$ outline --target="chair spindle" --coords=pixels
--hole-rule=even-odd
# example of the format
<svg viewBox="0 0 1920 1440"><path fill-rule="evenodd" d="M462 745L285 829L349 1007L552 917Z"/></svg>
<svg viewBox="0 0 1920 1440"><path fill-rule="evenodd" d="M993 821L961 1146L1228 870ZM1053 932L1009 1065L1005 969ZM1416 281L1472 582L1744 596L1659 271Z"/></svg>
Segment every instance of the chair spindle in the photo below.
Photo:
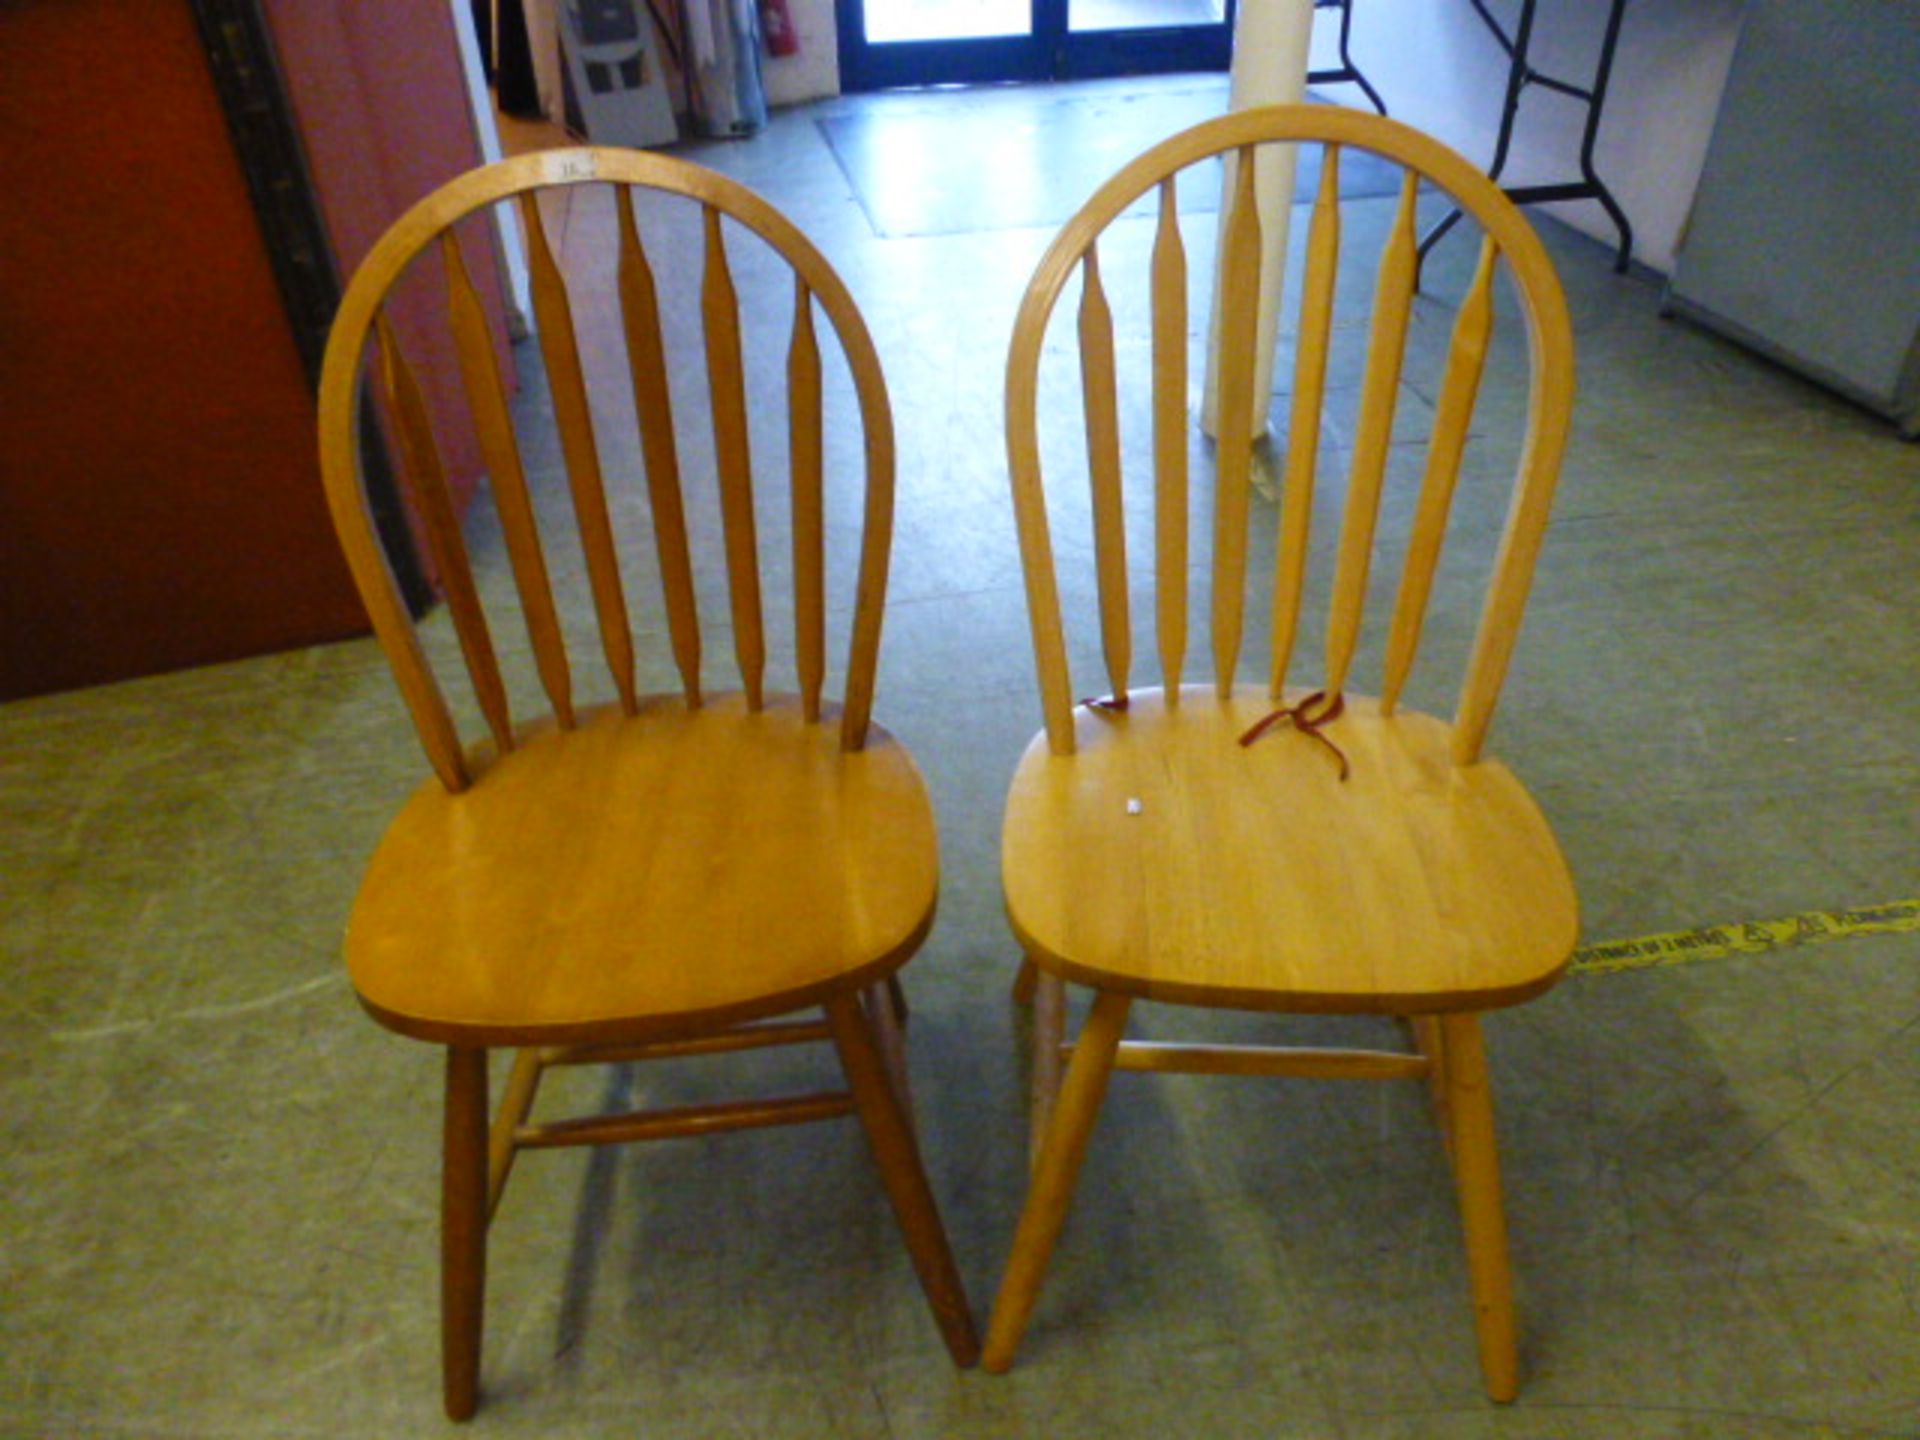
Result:
<svg viewBox="0 0 1920 1440"><path fill-rule="evenodd" d="M1380 263L1347 500L1330 609L1326 690L1336 696L1343 692L1359 632L1398 391L1416 271L1415 227L1418 174L1409 168L1403 180L1398 210Z"/></svg>
<svg viewBox="0 0 1920 1440"><path fill-rule="evenodd" d="M1188 310L1186 257L1178 221L1176 183L1171 174L1159 185L1159 218L1152 258L1152 357L1155 380L1154 418L1157 635L1167 704L1177 705L1187 641L1187 618L1189 493L1187 419L1188 360Z"/></svg>
<svg viewBox="0 0 1920 1440"><path fill-rule="evenodd" d="M1218 695L1225 699L1232 692L1243 630L1250 476L1252 454L1255 360L1262 239L1254 187L1255 145L1244 145L1235 154L1236 171L1222 265L1219 385L1212 612L1213 650Z"/></svg>
<svg viewBox="0 0 1920 1440"><path fill-rule="evenodd" d="M1101 284L1096 247L1089 245L1082 262L1082 294L1078 322L1082 383L1103 649L1113 698L1124 701L1132 659L1114 340L1110 307Z"/></svg>
<svg viewBox="0 0 1920 1440"><path fill-rule="evenodd" d="M1519 459L1516 484L1494 560L1493 574L1474 639L1452 727L1450 757L1455 765L1469 765L1478 760L1512 655L1544 536L1568 438L1569 418L1575 386L1571 325L1552 269L1531 230L1499 237L1502 256L1523 297L1545 289L1555 302L1551 307L1532 306L1527 321L1532 389L1528 404L1528 430Z"/></svg>
<svg viewBox="0 0 1920 1440"><path fill-rule="evenodd" d="M803 278L796 274L794 285L794 314L788 365L793 566L794 570L796 661L806 719L819 720L825 669L824 515L823 488L823 423L820 354L814 329L812 295Z"/></svg>
<svg viewBox="0 0 1920 1440"><path fill-rule="evenodd" d="M625 714L637 711L634 649L571 307L564 282L549 243L536 194L524 191L518 199L529 243L532 298L546 372L605 657Z"/></svg>
<svg viewBox="0 0 1920 1440"><path fill-rule="evenodd" d="M727 258L719 211L710 206L705 207L705 270L702 303L718 477L720 491L735 653L750 710L762 709L762 680L765 656L749 442L737 297Z"/></svg>
<svg viewBox="0 0 1920 1440"><path fill-rule="evenodd" d="M1330 143L1324 147L1320 180L1309 229L1286 463L1283 478L1273 604L1271 698L1280 703L1297 635L1315 485L1341 233L1339 190L1340 146Z"/></svg>
<svg viewBox="0 0 1920 1440"><path fill-rule="evenodd" d="M1415 519L1388 640L1381 705L1382 714L1392 714L1415 657L1490 340L1493 318L1492 284L1497 251L1491 236L1484 239L1472 283L1460 306L1453 333Z"/></svg>
<svg viewBox="0 0 1920 1440"><path fill-rule="evenodd" d="M400 348L384 308L376 316L377 353L382 384L398 426L404 486L422 525L433 564L444 590L474 693L500 755L514 749L511 717L483 607L478 598L462 533L446 484L444 468L422 392Z"/></svg>
<svg viewBox="0 0 1920 1440"><path fill-rule="evenodd" d="M690 708L701 704L701 647L696 600L688 544L668 371L660 322L656 283L637 229L634 188L629 186L619 203L620 251L618 278L627 348L672 652Z"/></svg>
<svg viewBox="0 0 1920 1440"><path fill-rule="evenodd" d="M486 318L453 229L442 233L442 251L449 291L450 320L464 382L501 523L537 669L559 726L564 730L575 726L567 655L554 604L536 520Z"/></svg>

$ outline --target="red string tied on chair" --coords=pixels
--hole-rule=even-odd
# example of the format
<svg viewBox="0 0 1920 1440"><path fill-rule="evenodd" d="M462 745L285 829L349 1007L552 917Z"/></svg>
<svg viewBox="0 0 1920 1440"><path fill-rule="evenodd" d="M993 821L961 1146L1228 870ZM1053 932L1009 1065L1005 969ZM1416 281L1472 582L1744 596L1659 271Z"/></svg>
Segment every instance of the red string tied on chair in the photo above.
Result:
<svg viewBox="0 0 1920 1440"><path fill-rule="evenodd" d="M1291 721L1295 729L1317 741L1332 753L1339 765L1339 781L1344 782L1349 778L1350 766L1347 758L1336 742L1322 732L1322 727L1336 719L1344 712L1344 696L1340 694L1329 695L1324 691L1314 691L1292 706L1283 706L1268 713L1238 738L1242 747L1249 746L1282 721Z"/></svg>

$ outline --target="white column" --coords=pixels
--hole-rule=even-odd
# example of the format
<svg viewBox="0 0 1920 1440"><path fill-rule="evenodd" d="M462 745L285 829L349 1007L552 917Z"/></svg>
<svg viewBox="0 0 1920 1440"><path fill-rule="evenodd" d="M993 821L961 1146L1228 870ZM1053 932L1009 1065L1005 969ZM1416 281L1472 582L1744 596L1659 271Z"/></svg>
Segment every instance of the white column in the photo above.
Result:
<svg viewBox="0 0 1920 1440"><path fill-rule="evenodd" d="M1313 17L1313 0L1240 0L1233 47L1230 109L1237 110L1278 103L1298 103L1304 95ZM1268 146L1256 158L1255 184L1264 248L1259 290L1260 300L1253 402L1253 435L1266 433L1298 147ZM1218 347L1222 269L1216 262L1201 421L1207 434L1217 434ZM1223 253L1225 230L1238 161L1231 153L1225 157L1217 255Z"/></svg>
<svg viewBox="0 0 1920 1440"><path fill-rule="evenodd" d="M469 0L449 0L457 44L460 51L480 159L489 164L502 158L501 144L490 91L485 78ZM506 276L506 317L510 334L517 339L529 334L531 310L529 268L520 232L513 226L500 223L500 207L490 207L491 222L498 238Z"/></svg>

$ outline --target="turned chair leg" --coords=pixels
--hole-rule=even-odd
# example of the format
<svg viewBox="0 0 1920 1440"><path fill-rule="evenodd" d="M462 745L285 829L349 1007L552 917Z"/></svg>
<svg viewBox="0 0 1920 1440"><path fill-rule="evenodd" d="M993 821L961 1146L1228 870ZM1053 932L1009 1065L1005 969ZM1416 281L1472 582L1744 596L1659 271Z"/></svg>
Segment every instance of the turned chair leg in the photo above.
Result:
<svg viewBox="0 0 1920 1440"><path fill-rule="evenodd" d="M1030 1004L1034 1000L1039 972L1031 958L1024 955L1010 994L1015 1003L1024 1006Z"/></svg>
<svg viewBox="0 0 1920 1440"><path fill-rule="evenodd" d="M488 1193L487 1216L489 1223L498 1207L517 1154L516 1133L530 1112L537 1093L544 1067L538 1048L526 1047L516 1052L499 1111L492 1121L488 1150Z"/></svg>
<svg viewBox="0 0 1920 1440"><path fill-rule="evenodd" d="M916 1144L857 997L844 993L826 1003L827 1018L858 1111L921 1284L950 1354L964 1368L977 1362L979 1347L973 1319Z"/></svg>
<svg viewBox="0 0 1920 1440"><path fill-rule="evenodd" d="M1037 1169L1062 1083L1064 1067L1061 1052L1066 1016L1066 992L1064 982L1054 976L1041 974L1035 987L1032 1029L1029 1147L1029 1170Z"/></svg>
<svg viewBox="0 0 1920 1440"><path fill-rule="evenodd" d="M476 1411L483 1326L488 1196L488 1144L487 1057L485 1049L448 1047L446 1066L442 1211L442 1352L444 1403L447 1415L456 1421L469 1419Z"/></svg>
<svg viewBox="0 0 1920 1440"><path fill-rule="evenodd" d="M901 1028L901 1009L895 1005L890 983L881 982L867 988L864 999L870 1027L889 1080L894 1087L902 1113L910 1131L917 1131L904 1038Z"/></svg>
<svg viewBox="0 0 1920 1440"><path fill-rule="evenodd" d="M989 1372L1002 1373L1010 1367L1034 1306L1045 1271L1069 1207L1088 1142L1101 1105L1132 999L1127 995L1100 992L1077 1043L1054 1109L1039 1163L1034 1172L990 1324L983 1365Z"/></svg>
<svg viewBox="0 0 1920 1440"><path fill-rule="evenodd" d="M1446 1015L1439 1020L1456 1181L1466 1241L1481 1364L1487 1394L1496 1402L1511 1402L1518 1390L1518 1365L1510 1265L1492 1108L1483 1040L1477 1015Z"/></svg>
<svg viewBox="0 0 1920 1440"><path fill-rule="evenodd" d="M1440 1019L1434 1016L1415 1016L1409 1022L1418 1050L1430 1063L1427 1080L1433 1113L1450 1165L1454 1158L1454 1144L1445 1068L1445 1052Z"/></svg>

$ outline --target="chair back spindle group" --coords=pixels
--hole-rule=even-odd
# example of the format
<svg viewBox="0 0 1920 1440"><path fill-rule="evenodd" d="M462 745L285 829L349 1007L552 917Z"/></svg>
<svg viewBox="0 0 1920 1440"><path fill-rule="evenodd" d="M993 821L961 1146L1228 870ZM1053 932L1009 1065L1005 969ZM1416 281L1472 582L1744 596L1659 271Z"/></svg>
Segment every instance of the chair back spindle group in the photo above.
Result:
<svg viewBox="0 0 1920 1440"><path fill-rule="evenodd" d="M792 314L785 364L792 545L794 670L806 719L822 719L827 668L825 383L815 310L824 312L850 372L865 443L864 530L840 718L843 748L860 749L868 726L891 535L894 446L886 390L871 339L844 286L809 241L780 214L734 181L662 156L607 149L536 153L478 172L438 191L400 220L364 262L340 308L322 384L322 471L345 550L435 771L451 790L471 783L468 753L373 534L350 424L370 340L379 392L394 428L404 487L447 604L474 696L496 754L513 750L518 734L494 638L451 497L428 403L389 314L388 295L419 257L438 254L446 289L444 313L539 683L558 728L580 724L580 704L549 552L492 336L457 226L488 206L513 206L527 236L534 317L601 654L620 710L633 715L641 704L633 606L620 561L613 496L622 478L604 473L588 371L568 287L540 194L591 187L613 190L619 339L625 350L668 646L687 706L706 703L693 544L677 426L669 336L673 331L642 233L642 193L685 196L700 208L698 329L702 338L733 657L748 710L765 707L768 660L741 305L729 254L729 228L756 235L791 271Z"/></svg>
<svg viewBox="0 0 1920 1440"><path fill-rule="evenodd" d="M1039 443L1039 367L1050 316L1070 276L1079 275L1078 343L1102 648L1114 706L1124 706L1132 662L1119 392L1114 359L1114 276L1099 265L1105 230L1151 189L1160 201L1149 269L1156 638L1167 706L1179 705L1188 645L1187 269L1174 189L1182 171L1217 154L1230 162L1221 266L1220 421L1214 475L1210 621L1214 691L1224 703L1236 693L1247 606L1258 276L1263 239L1252 179L1259 144L1319 143L1322 167L1307 233L1273 568L1267 687L1274 705L1284 705L1298 661L1342 246L1342 152L1360 149L1398 164L1401 176L1377 267L1340 529L1334 554L1319 688L1330 707L1343 703L1362 640L1418 278L1416 217L1423 184L1443 189L1483 223L1485 238L1452 329L1403 566L1386 628L1379 708L1390 715L1401 699L1417 654L1493 329L1495 274L1509 272L1525 315L1532 387L1525 443L1489 590L1454 717L1454 762L1476 759L1513 645L1564 444L1571 383L1571 332L1558 282L1534 232L1484 175L1426 136L1369 115L1315 108L1242 113L1197 127L1141 156L1093 196L1043 258L1015 324L1007 388L1009 459L1050 748L1068 754L1076 746Z"/></svg>

